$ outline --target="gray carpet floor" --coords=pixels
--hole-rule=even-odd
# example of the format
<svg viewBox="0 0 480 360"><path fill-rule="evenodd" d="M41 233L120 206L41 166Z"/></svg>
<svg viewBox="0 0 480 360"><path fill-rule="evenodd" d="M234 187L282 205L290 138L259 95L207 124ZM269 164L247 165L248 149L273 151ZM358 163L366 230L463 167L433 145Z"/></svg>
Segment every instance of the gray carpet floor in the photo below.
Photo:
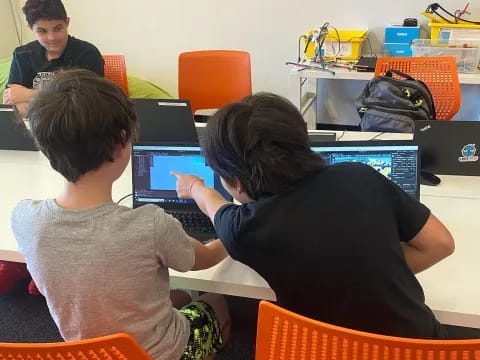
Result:
<svg viewBox="0 0 480 360"><path fill-rule="evenodd" d="M28 280L17 283L13 290L5 294L0 295L0 342L52 342L63 341L49 313L44 297L29 295L27 291ZM254 354L256 330L256 322L258 310L258 300L227 296L232 318L232 332L230 341L218 355L215 360L247 360L254 359ZM446 326L450 338L480 338L480 330L476 329L452 326Z"/></svg>
<svg viewBox="0 0 480 360"><path fill-rule="evenodd" d="M0 295L0 342L52 342L63 341L54 322L49 313L44 297L29 295L27 291L28 281L22 281L17 284L13 290L5 294ZM227 296L232 318L232 334L229 342L217 356L215 360L234 360L238 359L247 360L254 359L254 353L256 330L256 321L258 310L258 300Z"/></svg>

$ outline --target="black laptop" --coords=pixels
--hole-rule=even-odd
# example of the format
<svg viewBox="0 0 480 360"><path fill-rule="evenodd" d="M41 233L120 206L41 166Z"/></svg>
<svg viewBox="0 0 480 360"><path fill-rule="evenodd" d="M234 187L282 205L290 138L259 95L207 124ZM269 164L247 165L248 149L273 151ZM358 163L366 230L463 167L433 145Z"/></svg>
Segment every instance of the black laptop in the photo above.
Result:
<svg viewBox="0 0 480 360"><path fill-rule="evenodd" d="M139 118L140 130L138 141L139 143L152 142L171 142L189 144L199 144L189 100L167 99L132 99Z"/></svg>
<svg viewBox="0 0 480 360"><path fill-rule="evenodd" d="M161 207L180 221L187 233L203 242L217 237L210 219L202 213L194 201L190 200L179 199L176 190L176 178L169 172L173 170L188 174L194 174L203 178L207 186L213 187L221 193L230 202L232 198L221 185L220 179L206 163L200 151L200 147L189 145L180 145L158 142L145 144L134 144L132 150L132 172L133 204L134 208L147 204L154 204Z"/></svg>
<svg viewBox="0 0 480 360"><path fill-rule="evenodd" d="M360 162L369 165L401 187L406 192L413 197L419 199L420 191L419 177L420 173L419 148L413 141L339 141L332 143L324 143L317 146L313 146L312 150L321 154L329 165L344 162Z"/></svg>
<svg viewBox="0 0 480 360"><path fill-rule="evenodd" d="M311 146L319 145L320 144L324 142L334 142L336 139L336 133L334 132L325 132L309 131L308 134L309 141ZM204 138L205 128L205 126L201 125L203 126L198 126L196 127L197 133L199 140L199 142L202 146L202 142Z"/></svg>
<svg viewBox="0 0 480 360"><path fill-rule="evenodd" d="M461 175L472 175L476 176L480 175L480 121L432 121L415 121L415 127L414 140L420 147L421 154L422 170L431 173L438 174Z"/></svg>
<svg viewBox="0 0 480 360"><path fill-rule="evenodd" d="M334 142L336 139L336 133L334 132L310 132L309 130L308 134L309 140L311 146L321 145L321 143L326 142Z"/></svg>
<svg viewBox="0 0 480 360"><path fill-rule="evenodd" d="M0 105L0 150L15 150L34 151L38 151L35 143L29 131L26 127L24 121L20 119L17 115L14 107L9 105Z"/></svg>

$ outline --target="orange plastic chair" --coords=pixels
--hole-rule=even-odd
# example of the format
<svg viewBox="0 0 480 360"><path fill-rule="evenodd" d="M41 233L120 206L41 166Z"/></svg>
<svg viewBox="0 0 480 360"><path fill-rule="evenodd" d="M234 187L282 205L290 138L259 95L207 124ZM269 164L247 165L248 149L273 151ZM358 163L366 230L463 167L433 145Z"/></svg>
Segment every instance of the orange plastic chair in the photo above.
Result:
<svg viewBox="0 0 480 360"><path fill-rule="evenodd" d="M120 360L153 360L129 334L121 333L112 335L84 340L58 343L0 343L0 360L58 360L62 359L75 360L97 360L101 359Z"/></svg>
<svg viewBox="0 0 480 360"><path fill-rule="evenodd" d="M384 57L378 58L374 76L384 75L390 69L398 70L424 82L429 88L432 94L436 110L437 120L450 120L459 110L461 103L461 96L456 63L455 58L450 56L442 56L438 57Z"/></svg>
<svg viewBox="0 0 480 360"><path fill-rule="evenodd" d="M250 57L249 52L228 50L204 50L202 51L184 52L179 55L178 62L178 88L179 98L190 100L192 111L195 115L195 111L199 109L216 109L230 103L238 101L244 97L252 94Z"/></svg>
<svg viewBox="0 0 480 360"><path fill-rule="evenodd" d="M124 55L103 55L105 63L104 68L104 77L119 85L128 97L129 94L126 67L125 59Z"/></svg>
<svg viewBox="0 0 480 360"><path fill-rule="evenodd" d="M280 359L297 360L420 360L480 360L480 339L470 340L423 340L379 335L353 330L331 325L302 316L265 301L261 301L259 308L256 347L256 360L276 360Z"/></svg>

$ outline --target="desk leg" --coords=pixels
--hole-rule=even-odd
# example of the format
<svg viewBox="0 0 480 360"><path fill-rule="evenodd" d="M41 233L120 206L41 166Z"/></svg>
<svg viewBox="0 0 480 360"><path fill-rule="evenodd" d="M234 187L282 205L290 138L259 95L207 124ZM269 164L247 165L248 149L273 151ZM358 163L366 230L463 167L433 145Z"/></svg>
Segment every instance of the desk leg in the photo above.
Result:
<svg viewBox="0 0 480 360"><path fill-rule="evenodd" d="M316 106L316 79L312 79L315 83L313 86L309 86L309 78L300 76L300 73L292 71L289 75L289 100L299 109L307 124L307 128L310 130L316 130L316 118L317 120L316 112L317 104ZM305 85L306 89L305 94L302 95L302 89Z"/></svg>

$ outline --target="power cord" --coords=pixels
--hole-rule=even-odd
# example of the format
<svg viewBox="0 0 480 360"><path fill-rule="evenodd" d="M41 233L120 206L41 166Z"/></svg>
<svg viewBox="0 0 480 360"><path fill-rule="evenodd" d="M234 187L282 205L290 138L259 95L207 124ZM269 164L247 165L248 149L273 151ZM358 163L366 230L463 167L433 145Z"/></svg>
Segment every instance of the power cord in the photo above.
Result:
<svg viewBox="0 0 480 360"><path fill-rule="evenodd" d="M346 131L344 129L341 134L336 140L337 141L341 140L344 136Z"/></svg>
<svg viewBox="0 0 480 360"><path fill-rule="evenodd" d="M13 22L15 28L18 45L22 45L23 41L23 32L21 26L18 25L21 24L21 19L19 19L18 11L14 10L14 5L12 4L12 0L9 0L9 2L10 10Z"/></svg>
<svg viewBox="0 0 480 360"><path fill-rule="evenodd" d="M131 193L129 194L124 196L117 201L116 204L120 204L122 201L131 196L133 196L133 193Z"/></svg>
<svg viewBox="0 0 480 360"><path fill-rule="evenodd" d="M371 141L376 139L385 134L385 132L382 132L374 136L370 139L367 141Z"/></svg>
<svg viewBox="0 0 480 360"><path fill-rule="evenodd" d="M466 6L464 10L460 11L457 10L454 14L451 13L441 6L441 5L437 3L433 3L429 5L425 11L427 13L434 14L442 19L448 23L454 23L458 23L458 20L460 20L467 23L473 24L480 25L480 22L474 21L469 20L461 18L462 15L467 12L468 6ZM443 16L437 11L438 9L442 10L442 11L455 19L454 22L450 20Z"/></svg>

